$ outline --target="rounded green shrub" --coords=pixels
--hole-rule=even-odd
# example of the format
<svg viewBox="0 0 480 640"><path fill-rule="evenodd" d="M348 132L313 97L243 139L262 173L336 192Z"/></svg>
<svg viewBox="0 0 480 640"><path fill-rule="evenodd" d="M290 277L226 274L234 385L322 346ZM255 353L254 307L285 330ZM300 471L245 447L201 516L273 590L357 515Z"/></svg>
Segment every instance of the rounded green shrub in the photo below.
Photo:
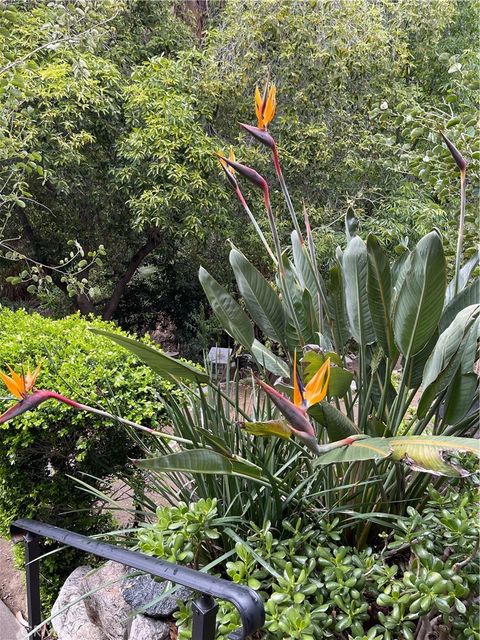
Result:
<svg viewBox="0 0 480 640"><path fill-rule="evenodd" d="M134 438L124 426L49 400L35 411L26 413L0 427L0 534L7 535L10 522L19 517L35 518L88 535L108 529L111 523L111 516L102 512L91 495L78 487L75 477L81 478L97 488L106 490L113 479L134 472L128 459L138 454ZM112 324L96 319L86 320L75 314L60 320L53 320L21 310L15 311L0 307L0 369L7 372L7 364L18 372L41 364L42 368L36 384L38 388L53 390L83 403L103 408L130 420L152 427L158 427L164 414L160 396L172 387L121 347L88 331L91 326L118 331ZM52 556L58 566L47 572L56 583L72 567L63 552ZM5 388L0 404L0 411L6 410L12 403Z"/></svg>

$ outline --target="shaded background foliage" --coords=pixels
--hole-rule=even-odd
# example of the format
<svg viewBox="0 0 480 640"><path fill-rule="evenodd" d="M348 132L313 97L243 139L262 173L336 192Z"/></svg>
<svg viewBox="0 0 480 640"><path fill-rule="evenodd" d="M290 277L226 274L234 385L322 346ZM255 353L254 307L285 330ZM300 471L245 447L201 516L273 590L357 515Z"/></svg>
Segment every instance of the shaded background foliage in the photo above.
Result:
<svg viewBox="0 0 480 640"><path fill-rule="evenodd" d="M2 276L14 276L17 287L3 286L3 296L8 305L17 298L57 317L76 309L118 320L125 327L151 331L165 318L175 326L176 339L191 353L215 338L210 327L199 321L203 298L195 276L200 261L225 283L228 238L257 262L262 251L240 208L232 203L212 151L233 144L242 160L256 166L271 180L275 210L281 226L286 214L268 164L268 153L237 132L236 121L253 122L253 88L269 77L278 84L279 112L273 126L292 193L298 203L306 201L325 267L332 255L345 212L350 208L366 230L374 229L392 249L438 226L449 241L457 224L457 182L449 155L435 130L443 127L470 161L467 227L467 255L474 245L478 183L477 96L478 83L477 0L280 0L207 2L86 1L48 3L33 1L26 3L7 2L0 12L0 210L3 238L20 238L3 247ZM46 265L61 265L59 272L24 263L23 253ZM248 193L253 209L261 212L257 194ZM258 221L268 236L268 224L260 212ZM66 244L76 239L86 255ZM104 244L105 256L95 253Z"/></svg>

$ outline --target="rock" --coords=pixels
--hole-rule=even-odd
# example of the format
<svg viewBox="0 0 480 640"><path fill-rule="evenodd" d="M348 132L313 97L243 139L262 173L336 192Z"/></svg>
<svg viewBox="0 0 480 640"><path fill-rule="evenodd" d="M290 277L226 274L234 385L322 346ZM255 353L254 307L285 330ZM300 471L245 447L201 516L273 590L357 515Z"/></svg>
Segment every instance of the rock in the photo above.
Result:
<svg viewBox="0 0 480 640"><path fill-rule="evenodd" d="M168 586L167 590L171 588L169 582L159 582L155 580L148 575L141 575L127 579L123 584L122 589L122 593L125 600L134 610L141 610L144 615L156 618L170 618L174 612L178 609L177 600L184 601L189 599L193 592L189 589L185 587L180 587L176 592L165 597L160 601L145 609L146 605L159 598Z"/></svg>
<svg viewBox="0 0 480 640"><path fill-rule="evenodd" d="M165 622L141 615L139 615L133 620L130 632L129 640L170 640L170 625Z"/></svg>
<svg viewBox="0 0 480 640"><path fill-rule="evenodd" d="M122 565L112 562L108 562L97 570L87 566L82 566L73 571L65 582L52 609L52 624L59 640L116 640L127 640L132 622L131 618L132 610L121 595L122 578L126 575L128 569ZM100 590L72 605L77 600L93 589ZM61 611L64 607L68 607L65 611Z"/></svg>
<svg viewBox="0 0 480 640"><path fill-rule="evenodd" d="M84 578L85 586L85 593L95 589L100 589L86 599L86 607L91 619L102 629L105 636L110 640L126 640L131 624L132 609L124 600L121 589L126 575L129 569L121 564L110 561L93 571Z"/></svg>
<svg viewBox="0 0 480 640"><path fill-rule="evenodd" d="M91 571L91 567L87 566L81 566L74 570L67 579L61 589L52 609L52 626L57 635L60 640L78 640L80 637L83 640L106 640L106 637L102 630L91 621L88 611L86 607L85 600L69 605L85 594L85 588L84 579L86 574ZM64 607L68 607L65 611L61 611Z"/></svg>

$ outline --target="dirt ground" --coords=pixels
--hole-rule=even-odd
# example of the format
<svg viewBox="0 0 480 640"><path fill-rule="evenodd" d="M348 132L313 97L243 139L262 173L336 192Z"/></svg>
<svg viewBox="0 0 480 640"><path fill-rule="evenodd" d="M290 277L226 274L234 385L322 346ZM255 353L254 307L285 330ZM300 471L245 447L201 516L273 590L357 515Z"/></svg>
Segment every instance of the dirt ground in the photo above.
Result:
<svg viewBox="0 0 480 640"><path fill-rule="evenodd" d="M24 618L26 615L26 599L24 578L22 572L13 567L12 542L0 538L0 598L15 615L20 612Z"/></svg>

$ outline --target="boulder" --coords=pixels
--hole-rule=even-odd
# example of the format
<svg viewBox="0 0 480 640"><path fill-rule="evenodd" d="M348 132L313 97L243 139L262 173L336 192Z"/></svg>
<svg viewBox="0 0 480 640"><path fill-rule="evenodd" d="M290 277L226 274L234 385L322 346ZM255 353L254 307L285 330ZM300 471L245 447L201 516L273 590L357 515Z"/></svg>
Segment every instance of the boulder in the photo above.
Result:
<svg viewBox="0 0 480 640"><path fill-rule="evenodd" d="M105 636L109 640L126 640L130 629L132 609L123 598L121 590L123 581L129 570L128 568L121 564L109 561L98 569L94 570L84 577L84 593L95 590L93 594L86 598L86 607L91 620L102 629Z"/></svg>
<svg viewBox="0 0 480 640"><path fill-rule="evenodd" d="M108 562L97 570L87 566L81 566L74 570L67 579L61 589L59 595L52 608L52 624L59 640L126 640L129 636L132 610L122 597L120 587L122 581L128 569L122 565L112 562ZM88 592L97 589L96 593L86 596ZM83 597L79 602L75 601Z"/></svg>
<svg viewBox="0 0 480 640"><path fill-rule="evenodd" d="M91 567L87 566L81 566L74 570L67 579L61 589L52 609L52 626L57 635L60 640L78 640L80 637L83 640L108 640L103 632L91 619L84 600L72 604L84 595L85 591L85 585L84 580L86 575L91 571Z"/></svg>
<svg viewBox="0 0 480 640"><path fill-rule="evenodd" d="M139 615L133 619L129 636L129 640L170 640L171 636L170 631L170 625L166 622L141 615Z"/></svg>
<svg viewBox="0 0 480 640"><path fill-rule="evenodd" d="M175 592L164 597L158 602L147 607L147 605L162 596L163 592L171 588L171 583L161 581L157 581L148 575L141 575L129 578L122 584L122 593L125 600L134 610L141 611L144 615L161 619L170 618L178 608L177 601L187 601L191 596L193 591L185 587L179 587Z"/></svg>

